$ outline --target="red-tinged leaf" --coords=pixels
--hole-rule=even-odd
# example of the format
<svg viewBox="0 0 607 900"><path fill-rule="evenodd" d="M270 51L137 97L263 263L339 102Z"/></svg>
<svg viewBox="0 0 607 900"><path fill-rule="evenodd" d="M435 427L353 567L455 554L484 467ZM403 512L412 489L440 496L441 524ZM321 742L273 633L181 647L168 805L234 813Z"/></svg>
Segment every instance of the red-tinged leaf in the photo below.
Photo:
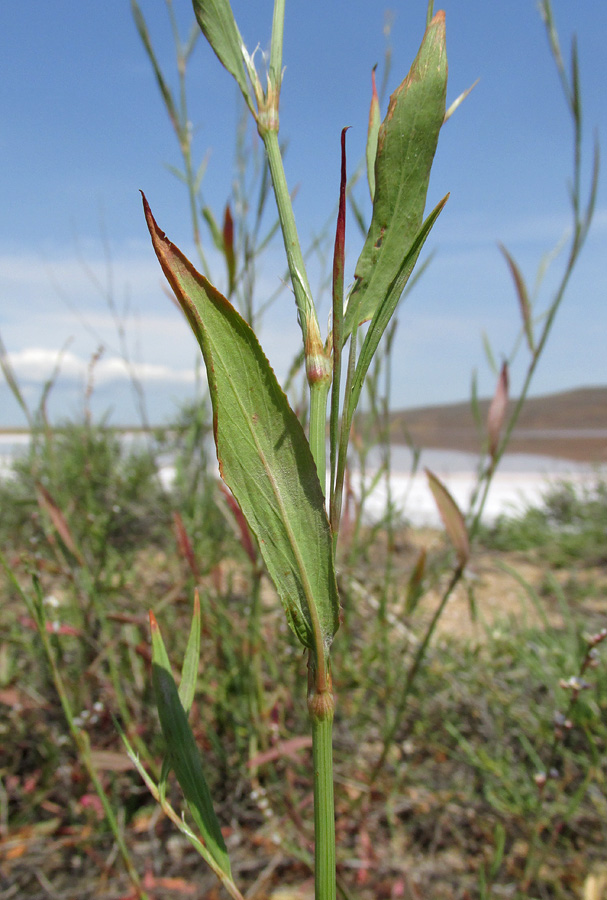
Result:
<svg viewBox="0 0 607 900"><path fill-rule="evenodd" d="M187 563L195 579L200 580L200 571L197 564L191 542L179 511L173 511L173 520L178 548L182 557Z"/></svg>
<svg viewBox="0 0 607 900"><path fill-rule="evenodd" d="M63 625L53 622L45 621L45 629L47 633L70 636L82 637L83 633L81 629L68 625ZM20 617L19 621L22 626L32 630L37 630L38 626L34 620L28 617Z"/></svg>
<svg viewBox="0 0 607 900"><path fill-rule="evenodd" d="M225 485L221 485L221 490L234 517L239 532L241 545L252 563L256 566L258 559L258 555L253 540L252 535L242 511L232 494Z"/></svg>
<svg viewBox="0 0 607 900"><path fill-rule="evenodd" d="M55 529L66 547L70 552L78 561L80 565L84 565L83 559L77 547L73 538L66 519L64 515L54 500L50 493L41 483L36 484L36 494L40 508L47 513Z"/></svg>
<svg viewBox="0 0 607 900"><path fill-rule="evenodd" d="M508 364L504 360L495 392L488 410L487 425L487 429L489 445L489 452L492 458L495 459L504 422L507 410L508 402L509 377L508 370Z"/></svg>
<svg viewBox="0 0 607 900"><path fill-rule="evenodd" d="M97 749L91 749L91 761L97 770L120 772L128 771L134 768L132 760L123 751L122 753L114 751Z"/></svg>
<svg viewBox="0 0 607 900"><path fill-rule="evenodd" d="M232 295L235 287L236 265L234 242L234 228L233 221L229 204L227 204L225 209L222 233L224 254L225 256L228 278L228 298Z"/></svg>
<svg viewBox="0 0 607 900"><path fill-rule="evenodd" d="M423 593L423 582L425 574L427 553L425 548L422 548L419 554L414 568L408 581L405 603L405 614L410 615L414 612Z"/></svg>
<svg viewBox="0 0 607 900"><path fill-rule="evenodd" d="M204 356L213 410L213 428L221 475L237 500L254 535L270 575L278 591L290 625L301 642L311 650L321 680L326 677L326 655L339 622L339 604L333 557L332 539L324 504L324 497L308 441L257 340L254 332L228 301L194 267L158 227L144 198L145 213L156 255L198 341Z"/></svg>
<svg viewBox="0 0 607 900"><path fill-rule="evenodd" d="M144 875L143 882L143 887L148 891L153 891L158 889L171 892L171 896L179 895L188 896L196 896L199 892L198 885L188 881L180 877L169 877L155 876L150 870Z"/></svg>
<svg viewBox="0 0 607 900"><path fill-rule="evenodd" d="M343 128L341 134L341 158L340 181L338 212L334 249L333 270L333 304L335 310L335 303L337 298L340 311L343 307L343 291L345 256L346 205L347 170L346 165L346 133L349 128Z"/></svg>
<svg viewBox="0 0 607 900"><path fill-rule="evenodd" d="M377 153L378 137L381 121L379 101L376 84L376 65L372 70L372 96L369 113L368 131L366 149L366 159L368 182L370 193L372 203L375 196L375 165Z"/></svg>
<svg viewBox="0 0 607 900"><path fill-rule="evenodd" d="M464 518L456 502L448 490L437 477L427 469L425 469L429 485L448 536L457 554L459 565L463 568L466 564L470 555L470 547L468 534Z"/></svg>
<svg viewBox="0 0 607 900"><path fill-rule="evenodd" d="M330 422L330 445L331 449L330 462L331 489L330 494L330 521L335 534L338 529L340 491L336 486L337 450L339 439L339 426L341 383L341 362L343 339L344 299L345 234L346 226L346 194L347 180L346 157L346 127L341 132L341 163L338 213L334 249L332 301L332 331L333 373L331 393Z"/></svg>
<svg viewBox="0 0 607 900"><path fill-rule="evenodd" d="M258 754L247 761L248 768L257 768L267 763L272 762L284 757L296 758L301 750L312 748L312 737L309 735L304 735L286 740L281 742L267 751Z"/></svg>
<svg viewBox="0 0 607 900"><path fill-rule="evenodd" d="M522 274L515 260L503 245L499 243L499 247L505 259L513 279L518 299L526 338L530 352L534 353L535 349L531 308L528 291Z"/></svg>

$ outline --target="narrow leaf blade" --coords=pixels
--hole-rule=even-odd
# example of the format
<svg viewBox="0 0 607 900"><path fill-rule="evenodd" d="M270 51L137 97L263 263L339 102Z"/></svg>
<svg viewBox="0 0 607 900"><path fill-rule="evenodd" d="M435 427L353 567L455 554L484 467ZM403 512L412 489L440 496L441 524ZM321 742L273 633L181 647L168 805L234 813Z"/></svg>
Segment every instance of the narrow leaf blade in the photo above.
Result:
<svg viewBox="0 0 607 900"><path fill-rule="evenodd" d="M250 92L245 69L242 49L244 45L240 34L230 5L229 0L193 0L194 11L199 25L203 33L222 64L235 79L249 107L253 110L253 103Z"/></svg>
<svg viewBox="0 0 607 900"><path fill-rule="evenodd" d="M211 854L224 873L230 876L231 872L229 859L203 771L201 757L173 678L168 657L156 619L150 611L152 650L153 681L159 718L169 754L170 762L200 833Z"/></svg>
<svg viewBox="0 0 607 900"><path fill-rule="evenodd" d="M198 672L198 667L200 656L201 628L201 615L199 594L196 589L194 599L194 605L191 628L185 653L180 684L178 694L184 710L187 714L191 708L194 699Z"/></svg>
<svg viewBox="0 0 607 900"><path fill-rule="evenodd" d="M534 353L535 347L533 333L533 326L531 314L531 305L528 292L524 278L516 262L504 245L499 244L499 247L505 259L513 279L519 303L526 339L530 352Z"/></svg>
<svg viewBox="0 0 607 900"><path fill-rule="evenodd" d="M377 154L378 140L381 119L379 101L376 84L376 67L374 66L372 73L372 98L369 113L368 131L366 149L366 155L367 175L370 194L372 203L374 201L375 193L375 166Z"/></svg>
<svg viewBox="0 0 607 900"><path fill-rule="evenodd" d="M489 445L489 452L492 458L495 460L499 444L500 437L506 414L508 403L509 377L508 364L504 360L494 395L489 407L487 419L487 430Z"/></svg>
<svg viewBox="0 0 607 900"><path fill-rule="evenodd" d="M429 485L448 536L457 554L459 565L463 568L466 564L470 555L469 539L464 518L456 502L446 487L430 470L425 469Z"/></svg>
<svg viewBox="0 0 607 900"><path fill-rule="evenodd" d="M297 416L293 412L251 328L228 301L193 266L159 229L144 198L146 216L156 254L200 345L205 361L213 410L214 434L221 475L235 496L258 543L264 561L281 599L290 625L300 641L322 659L339 624L339 607L330 530L324 506L324 498L309 445Z"/></svg>

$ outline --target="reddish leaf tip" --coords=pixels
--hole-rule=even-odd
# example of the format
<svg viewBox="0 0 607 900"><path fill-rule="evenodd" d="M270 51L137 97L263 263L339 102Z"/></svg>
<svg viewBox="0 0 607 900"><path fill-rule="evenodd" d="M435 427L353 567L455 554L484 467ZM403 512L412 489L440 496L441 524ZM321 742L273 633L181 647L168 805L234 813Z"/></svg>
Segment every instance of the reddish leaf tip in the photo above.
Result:
<svg viewBox="0 0 607 900"><path fill-rule="evenodd" d="M158 631L159 627L156 619L154 614L150 609L149 611L149 615L150 627L152 631Z"/></svg>

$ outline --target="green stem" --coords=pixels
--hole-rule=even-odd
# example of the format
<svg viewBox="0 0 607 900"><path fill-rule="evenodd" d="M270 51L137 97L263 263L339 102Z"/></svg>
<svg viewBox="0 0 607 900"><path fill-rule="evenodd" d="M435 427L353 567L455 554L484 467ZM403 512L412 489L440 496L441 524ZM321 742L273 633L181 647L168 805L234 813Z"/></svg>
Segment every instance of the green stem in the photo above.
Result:
<svg viewBox="0 0 607 900"><path fill-rule="evenodd" d="M299 240L289 192L287 185L279 143L277 130L268 130L261 133L266 152L274 191L289 270L299 315L299 320L305 345L310 324L314 322L318 331L318 324L306 271L305 263Z"/></svg>
<svg viewBox="0 0 607 900"><path fill-rule="evenodd" d="M334 707L331 689L318 693L315 688L308 702L312 726L314 781L315 866L315 900L336 900L335 826L333 779L332 733Z"/></svg>
<svg viewBox="0 0 607 900"><path fill-rule="evenodd" d="M326 419L327 405L330 382L326 381L320 381L310 385L310 410L309 443L316 466L323 493L326 489Z"/></svg>

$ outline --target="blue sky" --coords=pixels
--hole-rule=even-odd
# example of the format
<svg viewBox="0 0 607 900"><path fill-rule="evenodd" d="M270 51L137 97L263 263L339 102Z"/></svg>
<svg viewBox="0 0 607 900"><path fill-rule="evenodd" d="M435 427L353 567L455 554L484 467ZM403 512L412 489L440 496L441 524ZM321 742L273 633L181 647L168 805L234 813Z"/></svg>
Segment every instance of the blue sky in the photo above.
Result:
<svg viewBox="0 0 607 900"><path fill-rule="evenodd" d="M0 16L0 332L25 395L33 406L63 347L60 373L49 403L56 417L81 416L88 365L98 346L105 348L94 370L93 409L117 422L138 421L124 364L119 325L123 325L128 355L146 392L150 418L165 421L194 390L198 353L192 337L165 293L143 222L139 190L144 189L161 228L186 252L193 252L186 192L165 164L179 166L179 154L126 0L110 0L103 4L56 0L51 4L4 4ZM429 205L451 190L450 200L426 246L436 251L431 267L400 309L393 375L393 406L407 407L465 399L476 369L481 394L492 394L494 378L483 351L482 333L486 331L497 357L509 353L520 327L517 302L497 241L505 243L532 284L538 263L565 235L570 223L567 187L572 157L571 128L534 0L514 0L507 4L446 1L450 102L478 78L478 87L442 131L429 196ZM287 3L280 137L289 142L285 164L289 185L298 189L294 208L305 247L334 215L338 184L340 130L348 124L348 164L352 171L364 151L372 66L385 60L385 11L392 9L390 92L406 74L421 38L425 17L424 2L372 3L367 0ZM533 385L535 394L607 382L607 282L607 193L601 184L593 229ZM202 188L205 201L219 218L232 188L235 128L240 112L235 86L201 38L192 59L189 86L190 115L195 129L194 160L209 159ZM586 175L595 129L605 142L607 111L603 89L607 81L607 5L601 0L554 0L554 12L566 57L573 32L578 36L586 134ZM280 378L284 376L300 340L292 298L286 290L263 319L260 339ZM271 0L234 0L233 8L248 49L268 47L272 12ZM162 66L175 85L172 39L164 0L140 0ZM266 250L258 268L257 295L260 304L278 288L285 268L279 241ZM0 427L23 421L4 383L0 387ZM352 217L348 222L348 259L351 275L362 240ZM184 37L193 19L189 0L172 0ZM519 387L526 359L522 350L512 370L513 392ZM224 271L205 234L209 258L221 288ZM312 263L312 284L320 281L322 267ZM560 266L557 260L545 286L554 284ZM357 195L369 216L364 189ZM539 310L551 295L540 293Z"/></svg>

